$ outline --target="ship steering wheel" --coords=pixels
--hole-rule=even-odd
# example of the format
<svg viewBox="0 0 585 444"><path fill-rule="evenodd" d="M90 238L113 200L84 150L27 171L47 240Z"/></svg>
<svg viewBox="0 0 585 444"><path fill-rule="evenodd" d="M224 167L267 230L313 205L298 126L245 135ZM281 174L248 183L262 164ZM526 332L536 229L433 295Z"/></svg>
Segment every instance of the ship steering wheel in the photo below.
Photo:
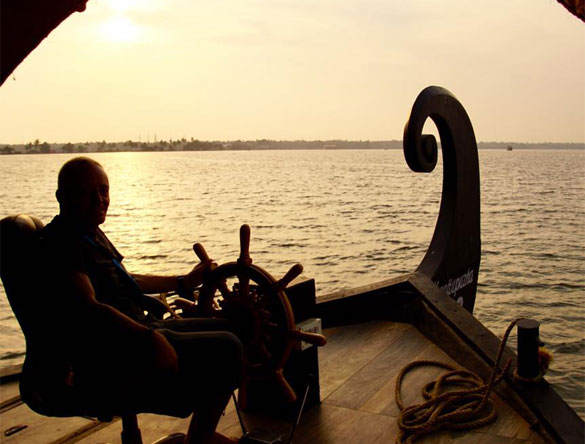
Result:
<svg viewBox="0 0 585 444"><path fill-rule="evenodd" d="M292 307L284 289L303 271L302 265L296 264L278 281L263 269L253 264L249 254L250 228L247 224L240 227L240 255L237 261L225 263L214 268L205 276L197 301L199 311L203 316L227 318L244 344L244 368L242 382L238 395L240 405L245 409L248 405L248 383L253 380L275 380L286 401L293 402L297 399L297 395L284 376L283 369L295 344L302 341L319 346L325 345L326 337L319 334L304 332L296 327ZM194 244L193 250L201 261L206 261L210 258L201 244Z"/></svg>

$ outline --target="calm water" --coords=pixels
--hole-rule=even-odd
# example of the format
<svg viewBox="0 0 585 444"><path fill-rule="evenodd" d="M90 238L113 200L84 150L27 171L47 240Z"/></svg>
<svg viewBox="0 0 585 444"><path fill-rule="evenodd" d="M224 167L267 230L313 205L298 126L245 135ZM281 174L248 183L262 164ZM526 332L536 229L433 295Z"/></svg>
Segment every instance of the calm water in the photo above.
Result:
<svg viewBox="0 0 585 444"><path fill-rule="evenodd" d="M134 272L170 273L187 272L195 261L190 245L200 241L218 263L235 260L239 253L238 228L244 222L252 227L251 255L256 263L280 278L295 261L304 264L305 276L316 278L318 296L413 271L421 260L431 238L439 206L441 183L440 165L432 175L413 174L407 167L401 151L311 151L124 153L92 154L108 171L112 190L109 216L103 228L124 255L127 268ZM482 256L475 316L500 337L510 321L523 315L541 321L541 336L556 356L548 377L562 395L585 418L585 151L480 151L482 202ZM0 216L21 212L32 213L47 223L58 210L54 195L58 168L70 155L0 156ZM0 368L23 360L24 342L0 286Z"/></svg>

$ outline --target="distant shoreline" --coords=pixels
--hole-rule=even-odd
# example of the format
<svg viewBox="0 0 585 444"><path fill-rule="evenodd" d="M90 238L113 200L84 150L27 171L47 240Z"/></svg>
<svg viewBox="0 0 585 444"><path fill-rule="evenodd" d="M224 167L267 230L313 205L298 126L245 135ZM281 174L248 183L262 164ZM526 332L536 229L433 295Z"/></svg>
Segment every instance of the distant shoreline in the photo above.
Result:
<svg viewBox="0 0 585 444"><path fill-rule="evenodd" d="M381 150L402 149L402 141L397 140L383 141L349 141L345 140L315 141L275 141L266 139L251 141L205 141L180 139L173 141L137 142L133 141L119 142L113 142L55 143L51 144L37 140L33 143L23 144L0 144L0 155L35 154L73 153L77 154L101 152L159 152L204 151L299 150L365 150L372 149ZM478 142L478 149L512 150L585 150L585 143L522 143L500 142Z"/></svg>

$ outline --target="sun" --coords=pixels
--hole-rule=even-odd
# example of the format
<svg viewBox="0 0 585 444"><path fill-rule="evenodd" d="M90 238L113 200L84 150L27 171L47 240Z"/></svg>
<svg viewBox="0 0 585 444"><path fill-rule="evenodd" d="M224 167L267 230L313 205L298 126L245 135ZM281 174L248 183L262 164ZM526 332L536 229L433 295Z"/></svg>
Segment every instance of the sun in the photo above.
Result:
<svg viewBox="0 0 585 444"><path fill-rule="evenodd" d="M99 25L99 32L101 40L114 43L132 43L141 42L152 38L152 27L143 24L144 20L162 8L163 3L159 0L104 0L104 4L109 13L108 18Z"/></svg>
<svg viewBox="0 0 585 444"><path fill-rule="evenodd" d="M131 43L140 41L142 38L142 28L126 16L118 14L113 16L102 24L100 28L100 32L103 39L110 42L119 43Z"/></svg>

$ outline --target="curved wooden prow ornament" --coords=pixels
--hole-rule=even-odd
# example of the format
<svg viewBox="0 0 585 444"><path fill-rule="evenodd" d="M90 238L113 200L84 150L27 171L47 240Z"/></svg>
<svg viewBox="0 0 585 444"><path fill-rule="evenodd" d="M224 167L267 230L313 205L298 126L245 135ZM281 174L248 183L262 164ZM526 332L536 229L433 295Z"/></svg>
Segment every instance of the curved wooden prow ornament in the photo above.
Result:
<svg viewBox="0 0 585 444"><path fill-rule="evenodd" d="M464 108L454 95L444 88L432 86L423 90L416 99L404 131L404 154L409 167L416 172L431 172L437 163L438 151L435 136L422 134L423 127L427 119L431 118L437 126L440 135L443 161L443 185L439 216L431 242L424 258L416 270L432 278L433 282L471 313L474 307L481 252L480 225L480 197L478 156L476 140L471 122Z"/></svg>

